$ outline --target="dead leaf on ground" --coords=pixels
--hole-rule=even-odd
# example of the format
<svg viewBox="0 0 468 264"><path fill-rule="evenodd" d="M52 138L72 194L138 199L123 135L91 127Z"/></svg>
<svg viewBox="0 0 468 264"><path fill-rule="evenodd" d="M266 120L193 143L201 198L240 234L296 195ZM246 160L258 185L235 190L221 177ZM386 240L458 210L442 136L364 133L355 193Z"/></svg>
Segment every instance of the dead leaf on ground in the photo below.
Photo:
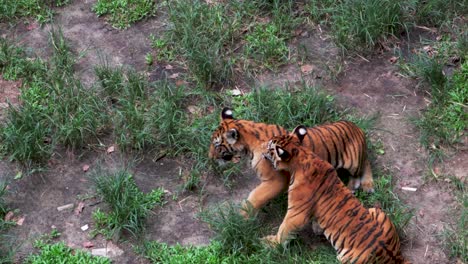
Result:
<svg viewBox="0 0 468 264"><path fill-rule="evenodd" d="M168 64L168 65L165 66L165 69L168 70L172 70L173 68L173 66Z"/></svg>
<svg viewBox="0 0 468 264"><path fill-rule="evenodd" d="M75 215L79 215L83 210L85 206L85 203L83 202L79 202L79 203L76 207L74 211Z"/></svg>
<svg viewBox="0 0 468 264"><path fill-rule="evenodd" d="M27 26L27 30L30 31L35 29L39 27L39 24L35 22L32 23Z"/></svg>
<svg viewBox="0 0 468 264"><path fill-rule="evenodd" d="M84 164L82 168L83 172L87 172L89 170L90 166L86 164L85 165Z"/></svg>
<svg viewBox="0 0 468 264"><path fill-rule="evenodd" d="M301 72L305 74L307 74L313 71L314 69L315 71L315 66L308 64L304 64L306 65L301 66Z"/></svg>
<svg viewBox="0 0 468 264"><path fill-rule="evenodd" d="M178 85L178 87L186 84L187 83L183 80L177 80L175 83L177 87Z"/></svg>
<svg viewBox="0 0 468 264"><path fill-rule="evenodd" d="M113 145L111 146L107 149L107 154L110 154L114 152L115 150L115 146Z"/></svg>
<svg viewBox="0 0 468 264"><path fill-rule="evenodd" d="M24 215L23 217L15 218L14 221L15 221L17 225L22 226L25 219Z"/></svg>

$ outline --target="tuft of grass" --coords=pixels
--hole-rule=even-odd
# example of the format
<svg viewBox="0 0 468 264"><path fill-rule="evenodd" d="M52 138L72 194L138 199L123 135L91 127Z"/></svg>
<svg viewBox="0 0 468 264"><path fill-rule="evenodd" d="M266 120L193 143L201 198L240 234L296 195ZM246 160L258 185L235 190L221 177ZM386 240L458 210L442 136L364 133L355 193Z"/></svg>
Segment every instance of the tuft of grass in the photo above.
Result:
<svg viewBox="0 0 468 264"><path fill-rule="evenodd" d="M405 25L404 15L403 11L404 7L404 1L378 0L343 0L339 1L319 0L312 0L307 6L313 20L320 21L330 26L330 31L337 45L348 51L364 51L372 49L378 43L384 41L389 36L397 34Z"/></svg>
<svg viewBox="0 0 468 264"><path fill-rule="evenodd" d="M258 24L254 27L253 31L246 36L246 44L244 48L245 55L260 63L257 63L261 65L263 64L266 68L273 69L277 68L278 66L287 62L289 53L289 50L284 39L283 39L278 36L279 28L274 24L271 23L267 24Z"/></svg>
<svg viewBox="0 0 468 264"><path fill-rule="evenodd" d="M169 263L173 264L186 263L274 263L338 263L335 250L330 246L319 246L313 250L297 240L291 242L286 246L270 247L263 243L261 239L266 233L269 234L273 230L267 230L257 219L253 217L246 219L239 214L240 207L227 203L203 212L200 216L202 220L208 223L215 233L215 236L209 245L198 247L191 246L185 247L177 244L172 246L162 243L151 241L147 241L140 246L135 248L138 253L142 255L153 263Z"/></svg>
<svg viewBox="0 0 468 264"><path fill-rule="evenodd" d="M124 29L129 28L131 24L150 16L154 15L156 11L155 1L151 0L121 0L117 1L111 0L98 0L92 9L98 16L106 15L109 22L113 27L120 29Z"/></svg>
<svg viewBox="0 0 468 264"><path fill-rule="evenodd" d="M321 263L338 264L334 250L330 247L319 246L313 250L297 245L292 246L289 248L263 248L254 254L249 255L241 254L235 254L227 255L222 252L222 244L218 241L213 241L207 246L195 247L197 246L166 245L168 244L152 241L147 241L141 246L136 248L137 252L142 255L153 263L182 264L189 263L189 264L204 263L210 264L221 263L247 263L245 264L268 263L276 264L285 263L298 263L321 264Z"/></svg>
<svg viewBox="0 0 468 264"><path fill-rule="evenodd" d="M93 214L93 218L98 228L93 231L93 235L102 234L107 238L120 238L121 232L124 230L135 236L140 235L144 228L145 220L155 206L164 204L164 193L163 189L156 189L147 194L141 192L135 183L132 175L126 170L120 170L113 173L106 171L98 171L91 177L98 194L99 194L110 208L110 213L104 213L98 209Z"/></svg>
<svg viewBox="0 0 468 264"><path fill-rule="evenodd" d="M239 118L280 125L291 130L295 127L300 124L311 127L326 122L336 121L344 117L344 112L337 109L333 97L321 91L316 87L307 85L305 82L298 88L289 87L279 88L272 88L262 87L253 92L237 97L233 97L231 103L234 110Z"/></svg>
<svg viewBox="0 0 468 264"><path fill-rule="evenodd" d="M54 7L64 6L70 2L70 0L54 0L50 1L32 0L13 1L7 0L0 0L0 21L10 21L24 17L33 17L41 24L46 23L51 21L54 13L52 9Z"/></svg>
<svg viewBox="0 0 468 264"><path fill-rule="evenodd" d="M230 52L224 48L233 45L234 32L239 25L236 17L229 12L228 6L223 4L210 5L202 1L188 1L178 0L169 2L169 19L173 24L173 28L168 34L170 40L162 43L174 43L174 46L186 61L190 71L198 84L207 87L214 85L225 84L229 82L233 72L233 61L226 55Z"/></svg>
<svg viewBox="0 0 468 264"><path fill-rule="evenodd" d="M239 213L240 207L230 204L226 204L202 213L200 216L203 221L207 223L216 234L214 240L219 241L222 246L220 250L226 254L244 254L249 255L261 249L262 247L260 237L261 239L260 230L261 224L253 217L246 219Z"/></svg>
<svg viewBox="0 0 468 264"><path fill-rule="evenodd" d="M434 44L428 52L420 51L414 58L407 63L402 65L404 72L410 76L418 78L422 81L421 85L426 93L430 96L431 102L427 109L423 112L421 116L412 120L421 131L420 141L422 145L430 150L431 154L431 160L441 160L447 151L447 147L457 147L464 135L468 121L468 115L466 109L468 106L468 62L465 60L457 70L451 75L445 73L446 69L445 65L453 56L462 56L463 46L461 42L453 42L445 40Z"/></svg>
<svg viewBox="0 0 468 264"><path fill-rule="evenodd" d="M393 177L390 174L382 172L376 169L373 170L374 178L374 186L375 192L370 195L363 192L358 192L357 195L366 208L370 208L378 206L389 216L396 228L401 238L405 235L404 230L413 216L413 213L410 208L403 203L393 191L394 187L392 180Z"/></svg>
<svg viewBox="0 0 468 264"><path fill-rule="evenodd" d="M98 256L93 256L89 253L81 250L74 250L66 246L64 242L60 242L55 244L51 244L41 241L37 241L36 246L40 251L40 253L30 255L24 262L28 264L53 263L62 263L79 264L83 263L96 264L109 264L111 263L110 259Z"/></svg>
<svg viewBox="0 0 468 264"><path fill-rule="evenodd" d="M461 1L453 0L419 0L414 2L413 12L417 23L433 27L438 27L449 24L454 18L461 17L468 12L468 6L465 2Z"/></svg>
<svg viewBox="0 0 468 264"><path fill-rule="evenodd" d="M444 243L446 247L450 250L451 257L456 257L464 263L468 262L468 195L465 188L465 183L455 178L454 179L457 188L456 197L460 204L459 218L458 223L454 226L446 226L443 233Z"/></svg>
<svg viewBox="0 0 468 264"><path fill-rule="evenodd" d="M49 63L45 63L38 59L31 60L26 57L26 53L20 48L15 47L4 42L1 43L0 64L2 73L6 73L9 78L22 80L20 100L21 104L17 106L9 106L6 120L1 129L2 151L10 156L10 160L15 160L27 166L43 164L48 160L53 153L57 144L62 144L74 148L82 147L97 137L101 130L107 125L106 112L106 105L94 88L85 88L75 76L73 68L75 59L60 29L51 29L50 44L53 49L53 54Z"/></svg>

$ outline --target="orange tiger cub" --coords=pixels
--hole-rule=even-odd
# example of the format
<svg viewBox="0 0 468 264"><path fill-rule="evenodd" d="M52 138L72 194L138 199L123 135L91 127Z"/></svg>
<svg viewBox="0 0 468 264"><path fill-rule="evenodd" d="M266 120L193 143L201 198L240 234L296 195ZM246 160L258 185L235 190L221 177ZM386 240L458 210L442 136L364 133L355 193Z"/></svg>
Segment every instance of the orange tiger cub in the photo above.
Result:
<svg viewBox="0 0 468 264"><path fill-rule="evenodd" d="M224 108L221 113L221 122L218 128L212 134L209 153L209 157L222 162L231 161L245 155L250 158L252 167L262 182L248 195L247 201L256 211L279 194L287 189L289 181L289 173L275 171L269 162L262 159L263 145L273 136L287 135L287 130L280 126L244 120L238 120L233 117L233 111L228 108ZM303 145L313 151L320 157L330 163L336 168L345 168L352 176L347 187L354 190L361 186L364 191L373 192L373 180L370 165L366 155L367 150L364 132L354 124L346 121L340 121L307 129L308 135L303 141Z"/></svg>
<svg viewBox="0 0 468 264"><path fill-rule="evenodd" d="M313 216L323 230L326 237L337 251L337 258L343 263L365 264L363 263L408 263L401 254L399 238L395 228L390 219L378 208L366 209L352 193L339 179L335 170L332 165L321 159L308 148L301 144L307 135L308 129L303 126L299 126L291 134L274 137L268 142L264 155L265 159L270 161L275 169L289 172L291 176L288 192L288 210L276 236L266 237L272 243L282 243L289 237L291 233L307 224Z"/></svg>

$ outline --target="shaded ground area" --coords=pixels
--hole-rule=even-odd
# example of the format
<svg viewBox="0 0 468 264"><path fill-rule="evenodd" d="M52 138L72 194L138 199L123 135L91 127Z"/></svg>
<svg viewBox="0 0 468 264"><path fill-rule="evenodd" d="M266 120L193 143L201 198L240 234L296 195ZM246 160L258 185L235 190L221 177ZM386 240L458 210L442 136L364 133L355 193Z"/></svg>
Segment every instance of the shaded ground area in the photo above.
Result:
<svg viewBox="0 0 468 264"><path fill-rule="evenodd" d="M424 96L415 92L415 82L400 76L397 67L389 61L392 53L348 62L335 83L330 76L339 64L333 60L338 52L328 39L314 31L308 31L297 40L305 45L309 61L315 68L305 75L300 65L290 65L283 68L281 72L259 76L259 82L270 84L294 83L304 78L309 81L323 82L324 88L336 96L340 104L370 115L378 112L381 116L372 139L382 141L386 153L375 160L376 165L392 172L396 177L396 192L403 201L414 210L414 216L404 236L404 254L414 263L452 263L442 245L441 233L446 223L453 221L448 215L456 203L448 185L441 182L426 182L427 164L427 154L418 143L418 130L409 122L408 117L417 117L419 112L426 107ZM98 247L105 247L106 241L100 237L91 239L88 234L92 227L91 213L98 202L93 198L85 200L85 210L77 216L72 210L58 211L57 206L73 203L76 207L82 197L92 193L90 181L81 166L88 164L92 169L102 162L112 167L118 167L121 163L118 152L109 155L103 150L80 157L63 151L60 156L54 157L50 171L14 181L10 187L13 194L9 199L11 208L19 208L19 214L25 217L23 225L11 229L12 234L22 241L18 256L20 260L33 250L31 243L40 235L51 231L53 225L62 233L61 239L73 248L83 248L83 243L91 240ZM213 175L206 175L202 192L179 192L182 181L180 173L185 164L183 160L162 159L156 162L150 159L145 159L136 166L134 173L137 184L146 192L160 186L166 190L167 205L155 210L155 216L149 220L146 238L169 243L194 244L208 244L212 234L208 226L196 218L201 209L226 200L240 202L258 182L249 169L236 179L233 189L227 189L221 180ZM113 29L91 11L92 1L74 1L74 3L57 10L56 25L60 25L76 53L85 52L78 65L82 79L89 85L94 81L93 66L101 63L105 57L111 65L129 65L138 70L145 70L144 57L151 49L148 36L162 31L166 25L162 16L141 22L123 31ZM21 23L14 27L0 24L0 34L30 48L43 57L49 53L46 47L49 24L43 28ZM446 162L447 173L461 178L466 177L466 165L467 155L466 150ZM7 97L14 103L19 83L5 82L0 78L0 106L2 110ZM114 263L147 263L132 252L131 245L125 242L117 245L124 250L123 255L116 258ZM12 175L16 173L11 164L1 162L2 176ZM162 66L155 65L147 73L154 78L163 74ZM418 189L413 192L401 190L401 187L412 187ZM86 224L90 225L90 229L84 232L79 228Z"/></svg>

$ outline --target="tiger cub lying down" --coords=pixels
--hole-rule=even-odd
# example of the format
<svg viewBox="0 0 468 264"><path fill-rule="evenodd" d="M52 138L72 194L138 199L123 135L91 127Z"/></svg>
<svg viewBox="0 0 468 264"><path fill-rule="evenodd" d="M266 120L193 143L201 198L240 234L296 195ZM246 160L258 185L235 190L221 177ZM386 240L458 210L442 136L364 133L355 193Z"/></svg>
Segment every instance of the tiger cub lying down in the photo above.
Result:
<svg viewBox="0 0 468 264"><path fill-rule="evenodd" d="M235 119L232 110L228 108L224 108L221 113L221 121L219 126L212 134L209 153L209 157L220 162L232 161L244 155L250 158L252 167L261 181L260 185L250 192L246 204L250 204L255 212L276 196L287 189L289 181L289 173L285 171L275 171L269 162L262 158L263 146L271 137L276 136L286 135L287 131L282 126ZM351 175L348 187L353 190L362 187L363 191L373 192L373 180L370 165L366 155L366 142L364 132L354 124L346 121L340 121L334 123L308 128L307 135L303 140L303 145L331 164L336 168L346 169Z"/></svg>
<svg viewBox="0 0 468 264"><path fill-rule="evenodd" d="M307 135L308 131L304 126L299 126L291 134L274 137L268 142L263 154L265 159L270 161L276 170L289 172L291 176L288 192L288 211L279 229L277 235L269 236L265 239L273 243L282 243L289 237L291 233L307 224L310 218L314 216L323 231L326 237L337 251L339 260L343 263L352 263L356 264L363 263L408 263L401 254L399 238L394 226L384 212L377 208L366 209L352 193L339 179L335 170L332 165L321 159L308 148L303 146L302 142Z"/></svg>

